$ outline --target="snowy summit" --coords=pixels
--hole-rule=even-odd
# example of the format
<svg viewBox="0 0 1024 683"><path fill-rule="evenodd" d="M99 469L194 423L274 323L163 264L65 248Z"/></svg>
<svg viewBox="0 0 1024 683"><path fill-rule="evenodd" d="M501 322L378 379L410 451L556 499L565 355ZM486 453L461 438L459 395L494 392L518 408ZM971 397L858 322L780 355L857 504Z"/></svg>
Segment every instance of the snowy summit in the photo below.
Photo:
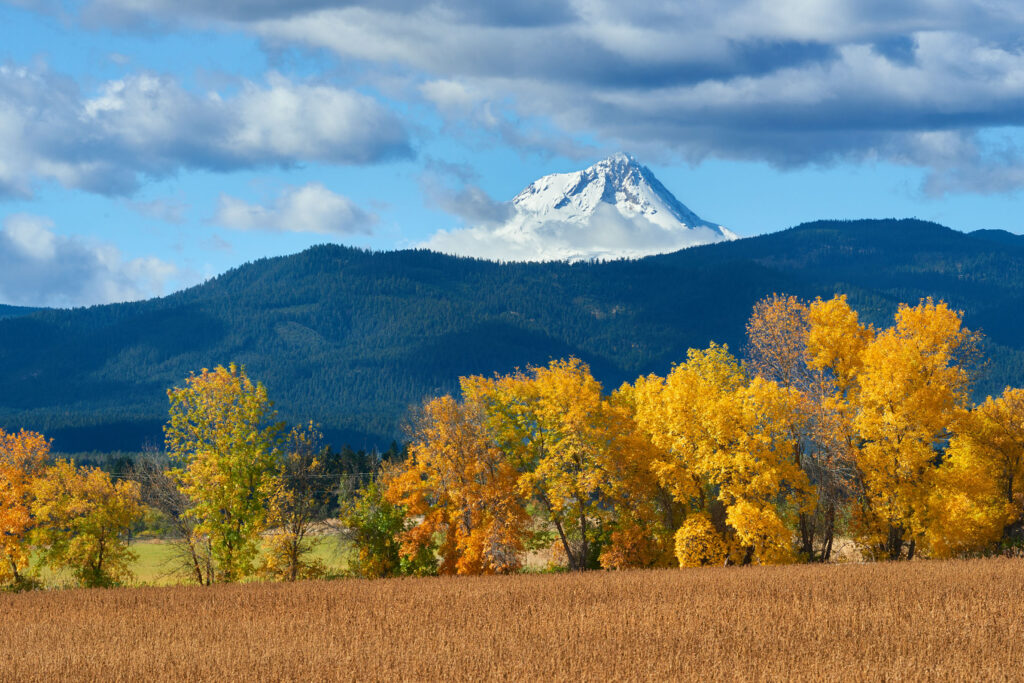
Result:
<svg viewBox="0 0 1024 683"><path fill-rule="evenodd" d="M532 261L606 259L643 256L674 251L682 248L738 238L735 234L723 227L702 219L684 205L660 183L650 170L627 154L616 154L581 171L544 176L527 187L505 206L504 221L436 233L424 246L442 252L507 261Z"/></svg>

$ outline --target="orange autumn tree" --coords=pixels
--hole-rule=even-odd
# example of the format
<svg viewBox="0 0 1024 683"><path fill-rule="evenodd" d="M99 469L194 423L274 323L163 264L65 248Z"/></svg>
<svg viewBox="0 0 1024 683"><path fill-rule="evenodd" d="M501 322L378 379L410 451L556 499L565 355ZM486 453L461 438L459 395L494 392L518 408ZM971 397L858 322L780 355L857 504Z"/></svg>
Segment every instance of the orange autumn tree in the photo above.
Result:
<svg viewBox="0 0 1024 683"><path fill-rule="evenodd" d="M439 572L443 574L478 574L506 573L518 570L530 519L516 491L518 472L502 451L488 438L480 405L472 400L460 402L449 395L427 401L414 421L408 458L402 471L390 479L385 495L388 500L404 507L407 517L420 520L402 534L401 553L411 560L433 546L435 535L443 536L439 551L441 558Z"/></svg>
<svg viewBox="0 0 1024 683"><path fill-rule="evenodd" d="M33 480L41 473L49 456L50 442L41 434L22 430L17 433L11 433L0 429L0 585L20 586L27 580L24 574L29 565L30 555L30 533L36 523L31 509Z"/></svg>
<svg viewBox="0 0 1024 683"><path fill-rule="evenodd" d="M654 451L634 426L632 398L624 391L607 398L587 365L575 357L495 379L471 378L463 385L486 406L489 433L520 473L517 486L520 495L538 509L544 522L553 528L571 571L597 567L653 566L664 563L668 556L670 528L665 528L650 464Z"/></svg>

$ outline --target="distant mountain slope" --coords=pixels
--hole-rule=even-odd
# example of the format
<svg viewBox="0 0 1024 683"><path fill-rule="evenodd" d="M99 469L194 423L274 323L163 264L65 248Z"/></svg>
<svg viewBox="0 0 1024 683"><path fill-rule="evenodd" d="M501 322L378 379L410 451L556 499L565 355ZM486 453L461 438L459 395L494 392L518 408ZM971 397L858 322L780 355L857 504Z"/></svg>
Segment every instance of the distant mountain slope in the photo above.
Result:
<svg viewBox="0 0 1024 683"><path fill-rule="evenodd" d="M455 389L459 374L501 372L573 353L590 363L598 377L611 387L645 372L664 372L692 346L705 347L711 339L739 347L752 303L773 291L810 297L846 291L870 321L885 322L899 302L934 296L965 310L969 325L986 330L995 359L980 390L999 390L1005 382L1024 384L1024 247L994 242L922 221L816 222L760 237L699 247L639 260L598 263L496 263L418 251L373 253L337 246L320 246L292 256L258 261L178 294L150 301L65 311L48 310L0 322L0 424L42 429L56 438L57 450L136 449L147 439L158 441L166 410L165 390L200 368L237 361L265 383L287 418L320 420L335 443L385 444L397 434L407 407L425 396Z"/></svg>
<svg viewBox="0 0 1024 683"><path fill-rule="evenodd" d="M18 317L32 313L40 310L39 308L35 308L0 304L0 319Z"/></svg>
<svg viewBox="0 0 1024 683"><path fill-rule="evenodd" d="M1017 246L1024 247L1024 235L1015 234L1005 230L995 229L982 229L973 231L967 234L973 237Z"/></svg>

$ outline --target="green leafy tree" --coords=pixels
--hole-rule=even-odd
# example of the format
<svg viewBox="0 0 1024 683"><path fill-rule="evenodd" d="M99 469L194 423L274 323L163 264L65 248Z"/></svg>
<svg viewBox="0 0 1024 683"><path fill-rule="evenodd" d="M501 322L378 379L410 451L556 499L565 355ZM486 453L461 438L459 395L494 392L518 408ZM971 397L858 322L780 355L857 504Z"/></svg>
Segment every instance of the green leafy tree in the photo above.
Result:
<svg viewBox="0 0 1024 683"><path fill-rule="evenodd" d="M354 555L348 567L352 574L366 578L379 578L403 575L431 575L437 573L437 561L432 547L421 545L413 556L403 556L401 537L406 530L405 513L402 506L391 503L384 496L385 484L374 480L357 490L351 498L342 500L340 518L343 540L352 544Z"/></svg>

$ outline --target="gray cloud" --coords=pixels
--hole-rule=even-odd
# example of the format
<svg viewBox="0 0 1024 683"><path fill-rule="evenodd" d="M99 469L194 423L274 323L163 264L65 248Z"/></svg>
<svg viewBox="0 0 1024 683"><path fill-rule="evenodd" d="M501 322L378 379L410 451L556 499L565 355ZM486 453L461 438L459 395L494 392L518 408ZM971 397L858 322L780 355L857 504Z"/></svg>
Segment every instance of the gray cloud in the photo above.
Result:
<svg viewBox="0 0 1024 683"><path fill-rule="evenodd" d="M476 174L471 168L434 159L429 159L427 165L427 169L420 177L420 186L428 203L436 208L458 217L467 224L474 225L496 226L509 220L516 211L511 202L495 200L472 181L476 179Z"/></svg>
<svg viewBox="0 0 1024 683"><path fill-rule="evenodd" d="M298 83L271 72L265 84L247 82L233 95L210 92L200 95L189 92L171 77L142 73L104 83L94 95L84 95L73 81L51 71L0 65L0 186L0 195L28 196L36 180L54 180L65 186L108 195L130 195L145 177L166 177L185 167L221 171L315 161L339 164L366 164L412 154L407 134L397 117L370 96L321 84Z"/></svg>
<svg viewBox="0 0 1024 683"><path fill-rule="evenodd" d="M165 294L167 282L190 277L172 264L154 257L125 259L116 248L108 244L92 243L78 238L59 235L52 230L53 222L45 217L23 214L15 214L5 217L0 228L0 302L19 305L66 307L134 300Z"/></svg>
<svg viewBox="0 0 1024 683"><path fill-rule="evenodd" d="M163 222L175 224L184 224L189 206L180 200L166 199L157 199L145 201L126 200L124 204L134 211L149 218Z"/></svg>
<svg viewBox="0 0 1024 683"><path fill-rule="evenodd" d="M926 193L1003 191L1021 186L1024 160L1012 145L992 144L985 130L1024 125L1024 7L1016 0L741 0L671 3L655 0L533 0L517 3L482 3L469 0L304 0L298 4L257 0L207 3L196 0L93 0L84 11L94 17L148 17L249 31L270 46L302 46L330 50L348 63L363 62L388 73L404 73L414 85L406 97L431 103L451 124L450 130L482 131L507 144L575 156L595 156L577 142L589 138L609 147L696 161L709 157L766 161L781 166L882 159L927 168ZM951 150L934 149L944 139L956 146Z"/></svg>
<svg viewBox="0 0 1024 683"><path fill-rule="evenodd" d="M240 230L258 230L276 232L295 232L342 235L361 234L370 234L378 219L376 215L364 211L347 198L335 193L318 183L311 183L304 186L287 188L275 201L272 206L255 205L227 195L220 195L217 212L212 222L225 227Z"/></svg>
<svg viewBox="0 0 1024 683"><path fill-rule="evenodd" d="M358 8L369 4L362 0L226 0L214 3L203 0L95 0L81 8L80 16L87 23L112 25L161 27L200 22L249 22L277 18L284 18L326 9ZM541 0L518 0L512 3L484 2L477 0L446 0L442 9L462 22L480 26L511 26L531 27L563 24L576 15L570 3ZM413 13L439 5L435 0L376 0L371 5L374 10L396 13ZM5 0L14 4L52 12L60 9L55 0Z"/></svg>

